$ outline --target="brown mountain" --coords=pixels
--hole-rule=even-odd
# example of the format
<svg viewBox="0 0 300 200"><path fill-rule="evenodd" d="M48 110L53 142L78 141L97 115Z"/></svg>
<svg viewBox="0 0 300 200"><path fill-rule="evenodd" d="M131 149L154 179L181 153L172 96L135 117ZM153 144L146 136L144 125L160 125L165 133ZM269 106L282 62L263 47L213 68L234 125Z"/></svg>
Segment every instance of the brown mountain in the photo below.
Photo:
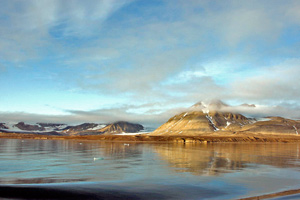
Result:
<svg viewBox="0 0 300 200"><path fill-rule="evenodd" d="M294 134L298 135L298 130L300 127L299 121L291 120L278 117L270 117L263 120L265 121L258 121L253 118L248 118L243 115L238 113L230 112L230 106L218 100L219 101L213 101L209 104L205 104L201 102L194 105L185 112L178 114L171 118L164 124L155 130L151 135L187 135L192 136L197 135L220 134L237 134L235 133L244 134Z"/></svg>
<svg viewBox="0 0 300 200"><path fill-rule="evenodd" d="M288 119L280 117L270 117L265 121L258 121L255 123L247 125L241 128L240 132L241 131L244 133L251 133L270 134L287 134L298 135L300 130L300 122L295 120Z"/></svg>

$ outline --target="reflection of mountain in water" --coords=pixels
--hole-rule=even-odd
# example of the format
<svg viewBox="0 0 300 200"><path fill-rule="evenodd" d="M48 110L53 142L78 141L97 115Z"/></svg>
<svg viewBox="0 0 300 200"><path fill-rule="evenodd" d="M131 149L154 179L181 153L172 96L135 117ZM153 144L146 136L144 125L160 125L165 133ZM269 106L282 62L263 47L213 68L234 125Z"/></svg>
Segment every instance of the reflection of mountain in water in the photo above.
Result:
<svg viewBox="0 0 300 200"><path fill-rule="evenodd" d="M195 175L219 175L223 173L229 173L235 170L242 170L251 164L270 165L280 168L291 167L299 167L300 164L295 162L295 159L299 159L299 145L297 144L254 144L218 144L214 145L188 144L169 144L168 146L164 145L159 145L155 147L155 150L163 160L165 160L169 163L171 167L176 168L175 171L180 172L190 172Z"/></svg>
<svg viewBox="0 0 300 200"><path fill-rule="evenodd" d="M142 148L138 148L140 147L138 146L142 144L137 144L133 143L129 144L120 142L108 142L103 144L106 144L104 145L102 144L103 149L101 151L104 156L110 157L114 159L129 158L137 157L141 157L142 152Z"/></svg>

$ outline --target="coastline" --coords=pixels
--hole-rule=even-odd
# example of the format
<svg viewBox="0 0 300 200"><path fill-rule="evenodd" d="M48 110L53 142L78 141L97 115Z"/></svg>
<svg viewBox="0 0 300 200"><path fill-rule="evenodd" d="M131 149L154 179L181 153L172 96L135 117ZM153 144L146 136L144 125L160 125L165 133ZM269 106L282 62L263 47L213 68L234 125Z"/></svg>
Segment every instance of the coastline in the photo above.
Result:
<svg viewBox="0 0 300 200"><path fill-rule="evenodd" d="M190 136L184 135L164 136L150 135L146 134L130 135L92 135L70 136L44 135L34 134L12 133L6 133L0 132L0 138L13 139L27 139L50 140L82 140L105 141L109 141L132 142L162 142L193 143L208 143L231 142L260 142L258 143L277 142L287 143L294 142L300 142L300 136L292 135L265 135L261 134L259 135L255 134L241 135L208 135Z"/></svg>
<svg viewBox="0 0 300 200"><path fill-rule="evenodd" d="M271 199L275 198L282 197L288 198L290 196L300 194L300 189L292 189L294 190L289 190L278 192L267 194L260 195L258 196L254 196L245 198L237 199L240 200L250 200L267 199ZM297 197L299 198L298 195Z"/></svg>

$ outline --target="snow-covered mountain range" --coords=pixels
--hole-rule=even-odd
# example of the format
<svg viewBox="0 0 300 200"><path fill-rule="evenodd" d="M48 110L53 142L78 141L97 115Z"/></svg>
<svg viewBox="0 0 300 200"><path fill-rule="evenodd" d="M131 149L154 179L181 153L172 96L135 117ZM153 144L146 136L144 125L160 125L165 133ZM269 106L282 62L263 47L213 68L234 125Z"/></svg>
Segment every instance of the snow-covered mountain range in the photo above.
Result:
<svg viewBox="0 0 300 200"><path fill-rule="evenodd" d="M66 124L46 123L42 123L30 124L22 122L14 123L0 123L0 132L17 133L33 133L37 134L56 135L85 135L108 134L115 134L134 133L138 133L142 131L146 131L142 125L138 124L129 123L129 122L120 121L110 124L84 123L72 126Z"/></svg>

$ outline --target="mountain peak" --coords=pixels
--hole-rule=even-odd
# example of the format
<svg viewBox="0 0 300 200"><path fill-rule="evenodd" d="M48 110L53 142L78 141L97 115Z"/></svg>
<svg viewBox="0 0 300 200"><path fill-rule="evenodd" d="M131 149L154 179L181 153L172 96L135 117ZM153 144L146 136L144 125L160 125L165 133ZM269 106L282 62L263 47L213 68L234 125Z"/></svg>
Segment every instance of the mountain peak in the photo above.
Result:
<svg viewBox="0 0 300 200"><path fill-rule="evenodd" d="M243 103L245 104L241 104L240 106L245 107L256 107L256 105L255 104L251 104Z"/></svg>
<svg viewBox="0 0 300 200"><path fill-rule="evenodd" d="M189 108L196 109L202 109L207 107L207 106L204 102L200 101L201 102L198 102Z"/></svg>
<svg viewBox="0 0 300 200"><path fill-rule="evenodd" d="M217 99L213 99L215 100L212 100L207 103L203 102L204 101L199 101L199 102L190 107L190 109L195 110L200 110L204 112L202 113L207 113L211 110L212 111L217 111L225 107L227 107L229 106L222 101Z"/></svg>
<svg viewBox="0 0 300 200"><path fill-rule="evenodd" d="M229 106L222 101L217 99L214 100L210 101L209 106L211 109L221 109L223 107L227 107Z"/></svg>

